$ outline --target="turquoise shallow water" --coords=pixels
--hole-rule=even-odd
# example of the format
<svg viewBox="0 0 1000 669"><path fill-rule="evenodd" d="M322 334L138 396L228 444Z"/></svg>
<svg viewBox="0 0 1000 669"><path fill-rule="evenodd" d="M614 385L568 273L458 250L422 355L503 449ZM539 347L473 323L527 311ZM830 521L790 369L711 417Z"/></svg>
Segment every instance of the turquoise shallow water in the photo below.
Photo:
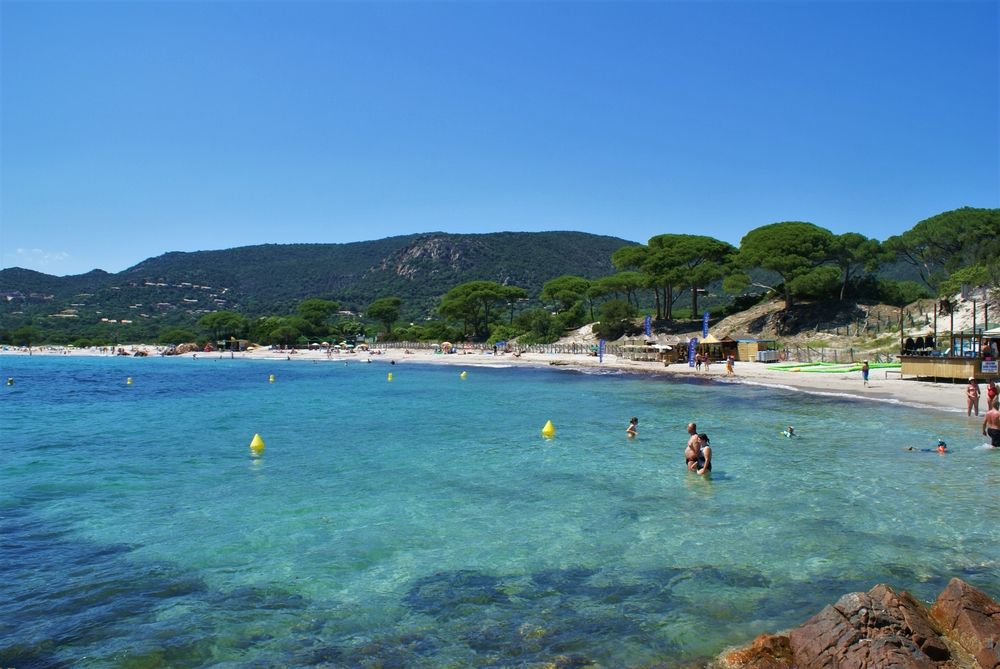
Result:
<svg viewBox="0 0 1000 669"><path fill-rule="evenodd" d="M209 667L314 666L485 667L520 666L562 655L580 655L610 667L681 664L713 655L726 646L797 624L843 593L887 582L930 600L953 575L1000 597L1000 453L982 449L978 423L959 415L754 387L542 369L470 368L463 382L456 367L222 360L3 358L0 375L16 381L2 390L0 493L0 665L19 667ZM716 465L710 481L683 468L684 424L693 419L712 436ZM930 447L939 434L955 449L951 455L903 451L905 445ZM251 460L247 444L256 431L267 441L263 459ZM630 442L623 434L630 415L640 416L640 436ZM559 432L552 441L542 440L539 429L550 418ZM792 441L778 435L791 422L803 436Z"/></svg>

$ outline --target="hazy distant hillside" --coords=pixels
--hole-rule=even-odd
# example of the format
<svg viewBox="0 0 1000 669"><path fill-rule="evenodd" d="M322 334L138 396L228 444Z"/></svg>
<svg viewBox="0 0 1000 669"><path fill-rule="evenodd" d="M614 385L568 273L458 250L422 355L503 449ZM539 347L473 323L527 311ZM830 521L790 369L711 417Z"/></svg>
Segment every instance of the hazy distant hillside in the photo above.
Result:
<svg viewBox="0 0 1000 669"><path fill-rule="evenodd" d="M609 258L615 250L632 243L623 239L575 232L464 234L428 233L346 244L261 245L214 251L174 252L148 259L116 275L98 271L79 276L57 277L18 268L0 270L0 293L7 294L0 313L61 313L65 318L164 319L179 321L221 308L253 315L288 311L302 298L320 296L339 301L344 307L362 309L376 297L394 295L403 298L405 311L413 317L430 312L438 297L460 283L481 278L523 287L534 297L546 280L568 273L594 278L615 272Z"/></svg>

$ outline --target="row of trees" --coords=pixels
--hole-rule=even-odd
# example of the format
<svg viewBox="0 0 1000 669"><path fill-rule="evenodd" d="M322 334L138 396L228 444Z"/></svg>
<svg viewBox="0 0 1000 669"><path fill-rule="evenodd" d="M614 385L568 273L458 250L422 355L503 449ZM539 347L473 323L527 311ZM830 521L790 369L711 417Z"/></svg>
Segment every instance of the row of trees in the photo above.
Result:
<svg viewBox="0 0 1000 669"><path fill-rule="evenodd" d="M675 304L686 294L690 293L690 314L697 314L699 294L715 283L731 296L745 296L735 301L742 307L751 303L746 295L780 295L789 309L799 299L843 300L850 296L901 306L923 297L954 294L964 284L1000 289L1000 210L963 208L927 219L905 233L882 242L854 232L839 234L807 222L780 222L756 228L743 237L738 248L707 235L665 234L652 237L646 245L622 247L611 256L618 273L595 280L566 275L544 283L539 297L555 311L531 310L514 317L514 304L525 296L523 289L486 282L472 282L452 290L442 299L441 316L464 321L464 332L480 338L494 332L494 339L527 334L528 340L549 341L562 334L563 330L599 319L603 336L617 337L640 308L644 296L657 319L673 320ZM915 270L920 281L898 281L877 274L901 262ZM490 317L505 303L512 308L507 324Z"/></svg>
<svg viewBox="0 0 1000 669"><path fill-rule="evenodd" d="M362 319L338 313L338 302L314 297L300 302L292 314L251 319L230 311L210 313L198 320L197 332L181 327L167 327L156 336L159 343L246 338L262 343L287 345L323 339L350 339L377 332L382 339L457 339L500 340L518 336L532 342L554 341L568 329L599 320L601 336L615 339L643 308L657 319L674 320L679 302L689 294L690 315L698 314L699 295L708 289L728 295L735 308L744 308L769 293L783 297L787 309L803 298L824 299L867 298L900 306L924 296L952 294L963 284L1000 288L1000 210L967 208L944 213L921 222L907 232L882 242L854 232L838 235L808 222L782 222L759 227L745 234L738 248L706 235L664 234L651 237L645 245L626 246L611 254L617 273L594 280L568 274L545 282L539 293L541 304L531 308L527 289L479 279L456 286L443 295L436 311L439 319L400 325L403 300L389 295L369 303ZM0 335L8 343L40 342L45 335L33 326ZM920 282L896 281L878 275L898 264L912 268Z"/></svg>

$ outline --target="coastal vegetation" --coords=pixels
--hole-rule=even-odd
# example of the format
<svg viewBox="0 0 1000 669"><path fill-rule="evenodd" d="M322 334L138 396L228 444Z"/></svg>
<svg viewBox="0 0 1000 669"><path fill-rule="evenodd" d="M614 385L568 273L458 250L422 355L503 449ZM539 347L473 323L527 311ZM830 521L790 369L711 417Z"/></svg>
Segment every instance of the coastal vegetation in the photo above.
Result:
<svg viewBox="0 0 1000 669"><path fill-rule="evenodd" d="M747 231L737 247L709 236L671 233L654 235L643 245L612 237L573 232L415 235L341 245L268 245L191 253L166 253L115 275L98 270L79 276L55 277L18 268L0 270L0 343L18 345L216 342L241 338L264 344L290 345L365 337L386 340L474 340L492 343L517 337L524 343L554 342L566 331L597 321L594 331L607 340L638 332L638 316L649 315L659 325L695 318L705 308L718 315L737 313L773 296L782 299L787 310L802 301L880 303L901 307L918 299L951 295L964 286L1000 288L1000 210L964 208L938 214L883 242L855 232L837 234L809 222L796 221L772 223Z"/></svg>

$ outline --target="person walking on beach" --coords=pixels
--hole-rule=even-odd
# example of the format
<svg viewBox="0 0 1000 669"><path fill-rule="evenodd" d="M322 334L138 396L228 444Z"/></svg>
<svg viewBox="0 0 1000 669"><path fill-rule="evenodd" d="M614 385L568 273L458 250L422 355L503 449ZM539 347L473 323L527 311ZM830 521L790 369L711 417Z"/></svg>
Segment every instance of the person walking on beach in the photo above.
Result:
<svg viewBox="0 0 1000 669"><path fill-rule="evenodd" d="M870 369L868 361L864 361L861 370L863 381L864 387L869 387L869 379Z"/></svg>
<svg viewBox="0 0 1000 669"><path fill-rule="evenodd" d="M700 353L696 353L695 356L695 365L696 371L701 371L702 361L702 357Z"/></svg>
<svg viewBox="0 0 1000 669"><path fill-rule="evenodd" d="M998 395L999 391L995 379L990 379L987 384L986 393L987 391L987 407L989 410L998 399Z"/></svg>
<svg viewBox="0 0 1000 669"><path fill-rule="evenodd" d="M969 377L969 383L966 389L967 403L967 416L971 416L974 410L976 416L979 417L980 392L979 387L974 377Z"/></svg>
<svg viewBox="0 0 1000 669"><path fill-rule="evenodd" d="M728 355L726 362L726 370L727 376L731 376L735 375L734 369L734 365L735 359L732 353Z"/></svg>
<svg viewBox="0 0 1000 669"><path fill-rule="evenodd" d="M632 417L626 430L626 433L629 438L634 438L637 434L637 425L639 421L637 417Z"/></svg>
<svg viewBox="0 0 1000 669"><path fill-rule="evenodd" d="M982 434L990 438L992 447L996 448L1000 448L1000 408L998 408L998 402L994 401L985 415L983 425Z"/></svg>

